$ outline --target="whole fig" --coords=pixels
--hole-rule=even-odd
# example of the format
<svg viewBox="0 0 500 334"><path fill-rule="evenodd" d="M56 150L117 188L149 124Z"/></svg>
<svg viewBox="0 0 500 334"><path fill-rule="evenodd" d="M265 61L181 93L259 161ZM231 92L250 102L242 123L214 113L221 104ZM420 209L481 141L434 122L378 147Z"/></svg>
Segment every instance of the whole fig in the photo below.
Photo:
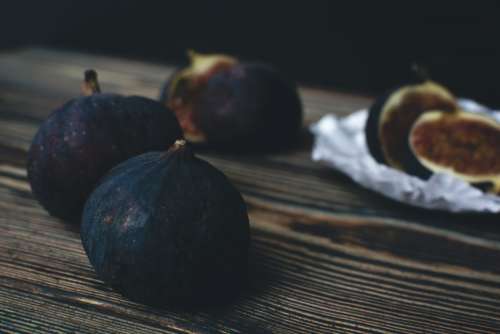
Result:
<svg viewBox="0 0 500 334"><path fill-rule="evenodd" d="M28 155L27 166L28 178L34 195L45 209L52 215L61 218L71 220L79 217L86 199L102 176L117 164L133 156L149 151L162 149L169 146L182 135L182 131L173 113L156 101L147 98L136 96L127 97L116 94L101 94L96 72L89 69L85 74L85 80L81 87L85 96L74 98L53 112L41 125L32 142Z"/></svg>
<svg viewBox="0 0 500 334"><path fill-rule="evenodd" d="M222 173L211 165L195 156L184 140L179 140L166 152L150 152L130 159L114 168L103 180L90 197L85 206L81 229L81 236L84 248L98 276L125 296L135 301L160 306L174 303L188 305L202 303L233 295L240 286L246 274L249 242L249 222L245 204L240 194Z"/></svg>

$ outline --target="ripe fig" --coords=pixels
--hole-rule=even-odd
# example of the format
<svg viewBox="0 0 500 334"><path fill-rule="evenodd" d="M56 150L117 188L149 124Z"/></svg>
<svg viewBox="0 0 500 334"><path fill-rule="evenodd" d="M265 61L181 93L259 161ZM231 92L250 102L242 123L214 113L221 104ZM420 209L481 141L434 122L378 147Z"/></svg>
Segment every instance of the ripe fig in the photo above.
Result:
<svg viewBox="0 0 500 334"><path fill-rule="evenodd" d="M417 119L410 132L409 142L415 161L417 176L424 177L436 172L442 172L450 174L474 185L478 185L483 188L494 193L500 194L500 124L495 120L485 115L457 110L453 113L437 111L430 111L423 114Z"/></svg>
<svg viewBox="0 0 500 334"><path fill-rule="evenodd" d="M429 110L454 111L457 107L455 98L446 88L432 81L425 79L418 83L405 85L393 90L377 99L370 109L365 130L368 148L372 156L379 162L390 166L394 168L406 171L412 174L416 172L411 150L408 144L408 137L410 129L417 118L423 113Z"/></svg>
<svg viewBox="0 0 500 334"><path fill-rule="evenodd" d="M240 194L222 173L211 165L195 156L184 140L179 140L166 152L149 152L130 159L115 167L102 181L89 198L85 206L81 228L82 243L90 261L99 277L131 300L151 305L161 306L173 304L193 305L229 296L235 293L246 275L249 241L249 222L245 204Z"/></svg>
<svg viewBox="0 0 500 334"><path fill-rule="evenodd" d="M175 112L184 131L185 138L191 142L221 149L255 150L288 148L298 141L302 122L302 106L296 87L281 76L273 67L261 64L241 63L236 59L225 55L203 55L189 51L191 66L176 72L167 82L161 92L160 100Z"/></svg>
<svg viewBox="0 0 500 334"><path fill-rule="evenodd" d="M27 167L28 177L33 194L51 215L70 220L79 217L86 199L100 178L115 165L131 157L148 151L157 150L170 146L183 133L173 113L159 103L147 98L136 96L127 97L115 94L101 94L95 70L85 71L85 80L82 85L83 96L71 100L53 112L41 125L32 142L28 155Z"/></svg>

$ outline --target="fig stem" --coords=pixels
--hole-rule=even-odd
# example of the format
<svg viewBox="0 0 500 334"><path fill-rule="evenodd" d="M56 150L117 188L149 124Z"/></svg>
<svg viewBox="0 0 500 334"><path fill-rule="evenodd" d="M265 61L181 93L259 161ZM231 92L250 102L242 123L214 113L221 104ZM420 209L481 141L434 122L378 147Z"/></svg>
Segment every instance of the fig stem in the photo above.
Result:
<svg viewBox="0 0 500 334"><path fill-rule="evenodd" d="M183 139L177 139L172 145L168 147L169 148L160 155L163 157L167 157L172 153L181 152L186 150L183 149L187 148L187 141Z"/></svg>
<svg viewBox="0 0 500 334"><path fill-rule="evenodd" d="M173 148L176 149L181 148L185 146L186 146L186 140L182 139L178 139L178 141L177 139L173 145Z"/></svg>
<svg viewBox="0 0 500 334"><path fill-rule="evenodd" d="M84 80L81 85L81 90L83 95L85 96L89 96L95 94L97 94L101 92L100 86L98 80L98 76L96 71L92 69L91 69L84 71Z"/></svg>
<svg viewBox="0 0 500 334"><path fill-rule="evenodd" d="M416 77L419 81L424 82L430 80L430 75L428 69L424 66L415 62L413 64L412 62L411 68L414 73Z"/></svg>

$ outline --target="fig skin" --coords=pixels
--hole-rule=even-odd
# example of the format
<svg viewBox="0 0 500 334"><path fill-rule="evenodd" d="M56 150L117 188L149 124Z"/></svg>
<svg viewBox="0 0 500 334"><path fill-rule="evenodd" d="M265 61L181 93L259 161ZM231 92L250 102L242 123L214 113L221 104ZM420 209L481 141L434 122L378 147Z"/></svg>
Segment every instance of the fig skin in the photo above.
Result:
<svg viewBox="0 0 500 334"><path fill-rule="evenodd" d="M397 91L397 89L393 89L383 94L377 98L368 111L368 116L367 121L365 127L365 131L366 143L369 151L373 158L378 162L382 164L387 164L381 145L379 138L379 129L380 115L385 104L390 96Z"/></svg>
<svg viewBox="0 0 500 334"><path fill-rule="evenodd" d="M127 97L116 94L101 94L95 71L86 71L86 80L82 86L82 91L90 96L84 96L73 99L54 111L42 124L35 135L29 150L27 164L28 179L34 196L51 215L70 221L79 221L85 201L101 177L117 164L133 156L149 151L159 150L170 146L182 133L180 126L170 111L158 102L147 98L136 96Z"/></svg>
<svg viewBox="0 0 500 334"><path fill-rule="evenodd" d="M90 261L99 277L129 299L142 303L155 306L179 305L188 306L213 302L234 295L243 282L247 272L249 240L249 222L245 204L240 194L221 172L206 162L194 156L190 148L185 146L185 141L179 141L167 152L150 152L130 159L114 168L103 180L87 201L82 219L81 232L82 243Z"/></svg>
<svg viewBox="0 0 500 334"><path fill-rule="evenodd" d="M295 85L284 79L278 71L271 66L257 63L240 63L236 59L221 55L202 55L191 53L192 65L173 74L161 90L160 101L175 111L187 140L202 146L239 151L271 151L289 148L297 144L300 137L303 113L301 101Z"/></svg>

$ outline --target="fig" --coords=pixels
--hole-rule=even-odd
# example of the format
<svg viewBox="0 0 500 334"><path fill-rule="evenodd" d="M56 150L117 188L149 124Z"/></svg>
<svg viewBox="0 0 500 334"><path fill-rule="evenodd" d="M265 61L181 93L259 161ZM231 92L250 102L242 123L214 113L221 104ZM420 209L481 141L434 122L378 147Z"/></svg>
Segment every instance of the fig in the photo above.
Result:
<svg viewBox="0 0 500 334"><path fill-rule="evenodd" d="M415 160L415 164L418 168L416 175L424 178L432 173L441 172L450 174L474 185L478 185L488 191L499 194L500 190L500 123L486 115L457 110L453 113L438 111L430 111L421 115L412 127L409 136L409 144Z"/></svg>
<svg viewBox="0 0 500 334"><path fill-rule="evenodd" d="M214 54L206 55L188 51L191 65L173 74L161 90L160 101L174 111L184 131L185 138L192 143L223 149L251 150L278 149L289 148L298 141L302 122L302 105L295 85L283 78L277 70L268 65L253 63L241 63L237 59L224 55Z"/></svg>
<svg viewBox="0 0 500 334"><path fill-rule="evenodd" d="M207 162L196 157L183 139L179 140L166 152L150 152L132 158L120 164L110 171L90 196L85 206L81 228L81 239L87 255L97 274L101 279L131 300L154 306L203 304L231 296L239 289L247 272L249 240L249 224L246 206L239 192L228 180L225 175Z"/></svg>
<svg viewBox="0 0 500 334"><path fill-rule="evenodd" d="M416 172L412 153L408 143L408 136L411 128L416 119L423 113L429 110L440 110L446 112L452 112L457 108L456 99L444 86L425 78L422 82L400 86L377 99L370 109L365 129L367 144L370 152L376 161L385 164L394 168L412 173Z"/></svg>
<svg viewBox="0 0 500 334"><path fill-rule="evenodd" d="M28 153L27 166L28 178L34 196L51 215L64 219L71 220L79 219L85 201L100 178L115 165L133 156L149 151L160 150L170 146L182 133L180 126L172 112L158 102L144 97L101 93L96 71L90 70L85 72L85 79L81 86L84 96L72 99L56 110L41 125L33 140Z"/></svg>

